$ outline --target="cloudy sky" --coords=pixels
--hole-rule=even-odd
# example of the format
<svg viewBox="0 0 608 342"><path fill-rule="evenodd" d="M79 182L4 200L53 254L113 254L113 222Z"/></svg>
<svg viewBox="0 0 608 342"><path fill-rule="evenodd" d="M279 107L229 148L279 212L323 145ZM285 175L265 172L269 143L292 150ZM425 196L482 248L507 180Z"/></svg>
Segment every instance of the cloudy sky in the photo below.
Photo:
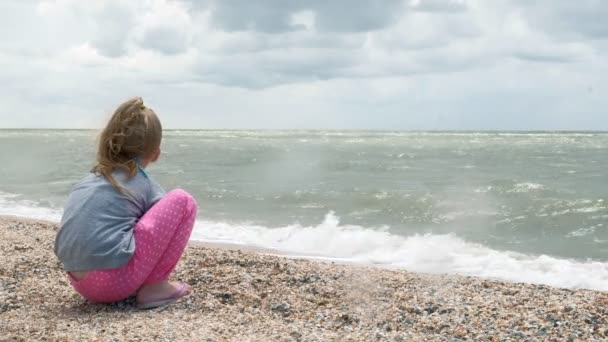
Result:
<svg viewBox="0 0 608 342"><path fill-rule="evenodd" d="M101 125L115 106L129 97L139 95L158 112L166 128L294 128L367 129L585 129L608 130L608 0L255 0L120 0L2 0L0 10L0 127L31 127L92 128Z"/></svg>

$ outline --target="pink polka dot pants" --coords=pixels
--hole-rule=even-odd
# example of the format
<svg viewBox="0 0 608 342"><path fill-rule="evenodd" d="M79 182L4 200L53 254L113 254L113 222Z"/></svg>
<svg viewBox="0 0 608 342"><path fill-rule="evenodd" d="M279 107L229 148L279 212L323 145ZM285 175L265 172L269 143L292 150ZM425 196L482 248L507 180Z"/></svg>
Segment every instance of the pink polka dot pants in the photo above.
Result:
<svg viewBox="0 0 608 342"><path fill-rule="evenodd" d="M134 227L135 253L128 263L120 268L105 270L92 271L79 281L75 279L68 273L68 278L73 286L82 296L91 301L99 303L109 303L125 299L135 294L144 285L167 280L177 264L190 238L197 212L197 204L193 197L183 190L177 189L169 192L148 211L138 222Z"/></svg>

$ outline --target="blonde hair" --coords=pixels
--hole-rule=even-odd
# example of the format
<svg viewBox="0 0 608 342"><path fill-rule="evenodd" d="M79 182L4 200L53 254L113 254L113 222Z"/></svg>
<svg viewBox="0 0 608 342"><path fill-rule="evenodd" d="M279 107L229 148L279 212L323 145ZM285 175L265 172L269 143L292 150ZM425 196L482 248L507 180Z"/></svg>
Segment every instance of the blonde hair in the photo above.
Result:
<svg viewBox="0 0 608 342"><path fill-rule="evenodd" d="M96 164L91 171L97 175L102 175L119 191L124 193L124 189L118 184L112 175L113 170L122 169L128 172L128 178L135 176L139 169L138 158L144 159L151 158L156 152L160 146L162 135L162 126L154 111L146 107L141 97L135 97L121 104L114 112L108 123L99 136Z"/></svg>

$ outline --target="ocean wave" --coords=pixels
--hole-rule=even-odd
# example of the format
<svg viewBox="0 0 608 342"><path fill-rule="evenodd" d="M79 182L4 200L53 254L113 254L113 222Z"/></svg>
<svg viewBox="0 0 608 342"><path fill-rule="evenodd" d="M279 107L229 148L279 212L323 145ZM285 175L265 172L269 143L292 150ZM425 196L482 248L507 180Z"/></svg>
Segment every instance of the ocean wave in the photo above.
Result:
<svg viewBox="0 0 608 342"><path fill-rule="evenodd" d="M526 182L522 183L518 183L511 189L506 192L524 193L536 191L539 191L545 189L544 185L536 183Z"/></svg>
<svg viewBox="0 0 608 342"><path fill-rule="evenodd" d="M500 194L505 193L526 193L537 192L541 191L546 190L546 187L542 184L530 182L520 182L522 183L492 185L481 187L476 188L473 192L480 193L484 193L495 192Z"/></svg>
<svg viewBox="0 0 608 342"><path fill-rule="evenodd" d="M94 138L98 134L98 130L74 129L59 130L47 129L0 129L0 138L28 137L66 137L70 138L77 137L89 137Z"/></svg>
<svg viewBox="0 0 608 342"><path fill-rule="evenodd" d="M62 214L61 210L48 208L39 206L37 202L19 199L19 195L5 192L0 192L0 215L6 215L44 220L55 222L59 222Z"/></svg>
<svg viewBox="0 0 608 342"><path fill-rule="evenodd" d="M570 238L577 237L582 237L587 236L594 233L595 232L597 228L599 228L603 227L603 224L597 224L599 225L589 226L591 227L580 228L567 234L566 237Z"/></svg>
<svg viewBox="0 0 608 342"><path fill-rule="evenodd" d="M577 199L575 200L560 200L550 204L544 205L539 209L536 216L539 217L549 217L547 216L555 217L573 214L589 214L588 219L593 220L604 219L608 217L604 212L608 209L602 198L594 201L589 199ZM589 215L594 214L596 215Z"/></svg>
<svg viewBox="0 0 608 342"><path fill-rule="evenodd" d="M585 288L599 290L608 290L608 263L596 261L581 261L557 258L545 255L534 256L514 252L494 250L479 244L469 242L453 234L431 234L404 236L392 235L386 227L367 228L353 225L341 225L334 213L330 212L318 226L304 226L297 224L276 228L272 228L244 223L240 224L221 222L199 221L193 234L193 240L217 243L227 243L251 246L320 259L337 260L402 268L410 271L430 273L448 273L474 276L518 282L533 283L569 288Z"/></svg>
<svg viewBox="0 0 608 342"><path fill-rule="evenodd" d="M295 224L274 228L245 223L216 222L198 219L191 240L218 243L227 243L251 246L307 258L371 264L417 272L459 274L518 282L544 284L558 287L608 290L608 263L596 261L579 261L543 255L535 256L507 251L498 251L479 244L467 241L454 234L421 234L406 236L392 234L387 226L369 227L340 224L340 219L331 211L320 224L313 226ZM18 195L0 192L0 215L11 215L60 222L61 210L41 207L36 202L21 200ZM588 233L581 231L572 235Z"/></svg>

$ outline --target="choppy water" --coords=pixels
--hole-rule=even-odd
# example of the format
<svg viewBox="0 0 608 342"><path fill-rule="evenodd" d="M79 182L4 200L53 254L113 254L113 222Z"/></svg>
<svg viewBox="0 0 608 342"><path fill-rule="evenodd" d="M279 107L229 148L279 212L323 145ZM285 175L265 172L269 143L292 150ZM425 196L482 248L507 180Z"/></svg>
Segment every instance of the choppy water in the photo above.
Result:
<svg viewBox="0 0 608 342"><path fill-rule="evenodd" d="M201 213L193 239L246 244L319 257L381 264L428 272L449 272L561 286L608 289L608 133L444 133L398 132L244 131L167 131L164 136L162 160L148 170L165 188L182 187L192 192L199 201ZM0 130L0 213L59 220L63 202L71 186L88 172L94 157L95 131L32 131Z"/></svg>

